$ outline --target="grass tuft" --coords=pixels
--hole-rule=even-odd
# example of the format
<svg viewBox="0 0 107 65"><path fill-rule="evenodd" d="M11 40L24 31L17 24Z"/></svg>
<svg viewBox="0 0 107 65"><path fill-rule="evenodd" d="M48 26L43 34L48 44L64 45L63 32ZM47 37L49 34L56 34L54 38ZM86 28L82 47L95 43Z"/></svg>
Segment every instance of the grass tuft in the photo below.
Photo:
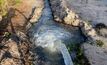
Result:
<svg viewBox="0 0 107 65"><path fill-rule="evenodd" d="M101 47L104 45L104 42L100 40L96 40L96 44Z"/></svg>
<svg viewBox="0 0 107 65"><path fill-rule="evenodd" d="M0 14L1 16L5 16L7 13L7 9L8 11L9 6L13 6L18 4L19 2L20 4L20 0L0 0Z"/></svg>

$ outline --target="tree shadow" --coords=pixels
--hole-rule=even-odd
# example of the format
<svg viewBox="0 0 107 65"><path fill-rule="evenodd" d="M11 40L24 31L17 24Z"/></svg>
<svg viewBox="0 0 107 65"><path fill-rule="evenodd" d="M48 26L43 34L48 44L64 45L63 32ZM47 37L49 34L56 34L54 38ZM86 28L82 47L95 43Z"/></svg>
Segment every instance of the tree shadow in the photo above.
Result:
<svg viewBox="0 0 107 65"><path fill-rule="evenodd" d="M11 18L15 15L15 11L11 8L10 9L6 15L4 16L3 17L2 21L0 21L0 43L2 41L5 35L5 32L9 32L8 31L7 27L10 25L8 24L13 22L11 22ZM11 27L13 30L14 32L13 26L11 23Z"/></svg>
<svg viewBox="0 0 107 65"><path fill-rule="evenodd" d="M11 20L14 16L16 16L15 12L17 12L22 15L25 19L25 22L23 27L24 31L26 26L27 25L32 17L33 17L35 9L37 8L35 7L33 8L32 9L32 10L28 17L27 17L19 10L15 8L10 8L6 16L3 17L2 21L0 21L0 41L4 40L3 39L3 36L5 32L9 32L13 34L13 33L16 34L14 25ZM10 26L11 32L6 28L9 26Z"/></svg>
<svg viewBox="0 0 107 65"><path fill-rule="evenodd" d="M16 9L14 10L16 11L22 15L25 19L26 20L24 24L25 27L29 22L32 17L33 17L36 7L35 7L33 8L32 9L32 10L28 17L25 16L20 10Z"/></svg>

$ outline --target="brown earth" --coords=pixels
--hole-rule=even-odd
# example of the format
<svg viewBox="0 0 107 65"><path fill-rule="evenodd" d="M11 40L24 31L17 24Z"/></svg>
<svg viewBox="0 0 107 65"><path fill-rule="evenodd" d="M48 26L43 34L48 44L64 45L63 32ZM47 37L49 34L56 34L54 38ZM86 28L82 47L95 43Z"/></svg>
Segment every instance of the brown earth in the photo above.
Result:
<svg viewBox="0 0 107 65"><path fill-rule="evenodd" d="M43 4L44 6L43 0L21 0L19 4L15 6L9 6L7 15L4 17L2 17L2 20L0 22L0 65L32 65L32 60L31 55L29 50L30 50L31 43L29 41L27 36L25 32L26 32L26 28L27 24L36 22L39 18L41 15L42 10L43 8Z"/></svg>

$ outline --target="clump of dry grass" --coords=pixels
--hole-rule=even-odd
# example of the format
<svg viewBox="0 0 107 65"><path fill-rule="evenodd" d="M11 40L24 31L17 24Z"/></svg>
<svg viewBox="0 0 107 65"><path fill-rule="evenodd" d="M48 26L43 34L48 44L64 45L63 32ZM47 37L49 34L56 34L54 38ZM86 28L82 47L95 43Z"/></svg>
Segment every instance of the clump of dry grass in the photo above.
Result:
<svg viewBox="0 0 107 65"><path fill-rule="evenodd" d="M8 7L13 6L19 3L21 1L19 0L0 0L0 14L1 16L5 16L7 12L8 8Z"/></svg>

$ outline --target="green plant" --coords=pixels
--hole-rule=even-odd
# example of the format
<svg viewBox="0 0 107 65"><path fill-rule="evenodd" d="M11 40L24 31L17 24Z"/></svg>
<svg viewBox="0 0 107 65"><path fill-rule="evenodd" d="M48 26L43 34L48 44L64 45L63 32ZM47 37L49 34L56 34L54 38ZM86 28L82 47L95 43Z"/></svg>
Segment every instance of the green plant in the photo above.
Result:
<svg viewBox="0 0 107 65"><path fill-rule="evenodd" d="M76 58L73 60L74 64L75 65L90 65L86 57L84 56L83 51L81 48L81 45L79 44L71 44L67 46L69 52L72 53L73 50L76 51Z"/></svg>
<svg viewBox="0 0 107 65"><path fill-rule="evenodd" d="M16 5L17 4L20 3L20 0L15 0Z"/></svg>
<svg viewBox="0 0 107 65"><path fill-rule="evenodd" d="M72 50L77 46L75 44L71 44L67 46L68 51L70 52L74 51Z"/></svg>
<svg viewBox="0 0 107 65"><path fill-rule="evenodd" d="M6 32L4 33L4 37L9 38L10 38L11 34L12 33Z"/></svg>
<svg viewBox="0 0 107 65"><path fill-rule="evenodd" d="M99 40L96 40L96 44L101 47L104 45L103 41Z"/></svg>

